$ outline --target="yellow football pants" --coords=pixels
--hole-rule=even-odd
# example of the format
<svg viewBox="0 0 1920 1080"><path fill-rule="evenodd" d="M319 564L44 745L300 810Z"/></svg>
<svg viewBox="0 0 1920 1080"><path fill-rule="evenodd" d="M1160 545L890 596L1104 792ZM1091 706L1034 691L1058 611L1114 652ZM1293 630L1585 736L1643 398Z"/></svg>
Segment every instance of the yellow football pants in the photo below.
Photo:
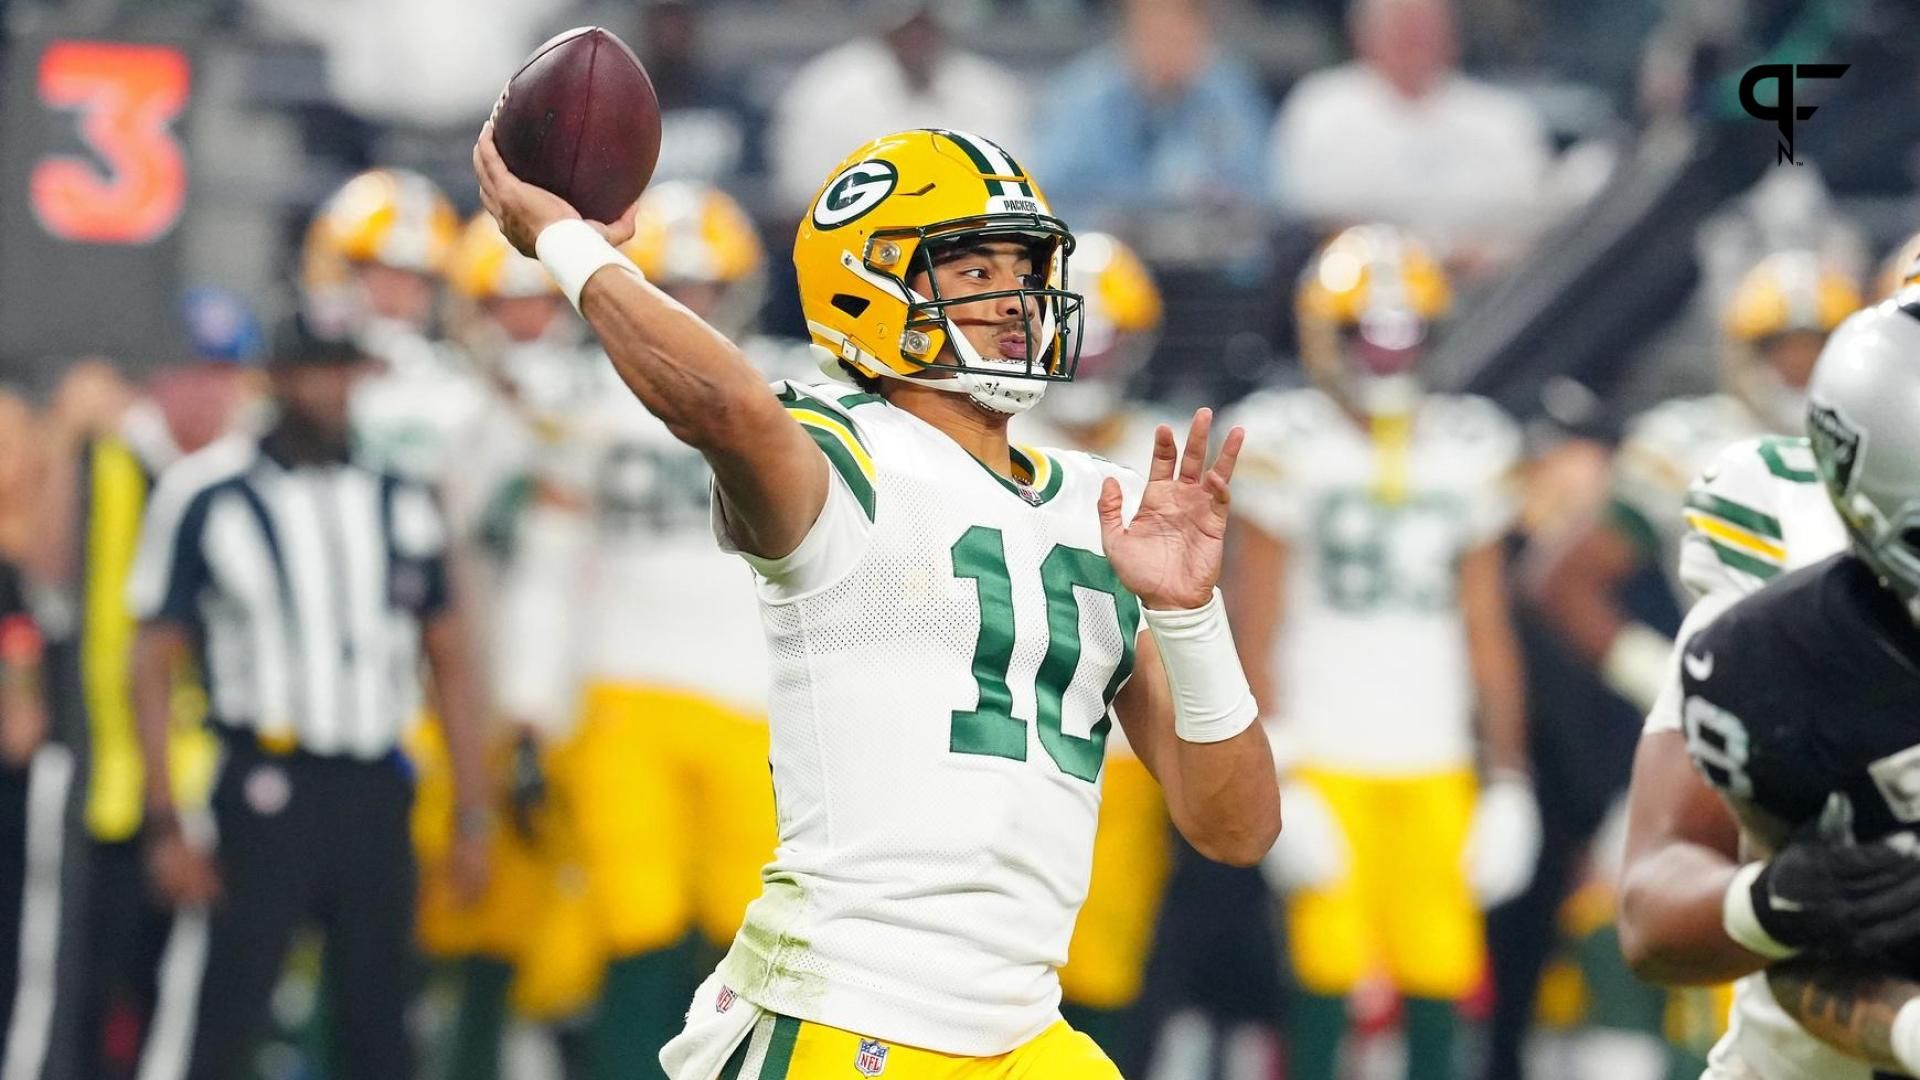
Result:
<svg viewBox="0 0 1920 1080"><path fill-rule="evenodd" d="M1069 948L1069 960L1059 973L1064 999L1072 1004L1107 1010L1123 1008L1138 999L1170 860L1169 822L1161 791L1144 764L1130 753L1110 755L1106 764L1088 897L1079 914Z"/></svg>
<svg viewBox="0 0 1920 1080"><path fill-rule="evenodd" d="M443 956L482 953L517 963L515 1007L533 1016L561 1015L591 1000L606 961L674 946L695 928L718 946L730 942L777 843L765 722L690 693L599 683L587 689L577 732L547 753L548 805L534 851L509 828L496 829L495 861L487 897L472 909L457 909L443 875L431 870L434 829L444 837L450 820L450 791L433 806L434 767L423 764L416 832L423 858L422 944Z"/></svg>
<svg viewBox="0 0 1920 1080"><path fill-rule="evenodd" d="M1349 855L1345 875L1328 887L1295 892L1288 903L1289 943L1297 980L1306 991L1324 996L1346 996L1367 976L1383 968L1403 994L1442 1000L1463 997L1480 982L1484 963L1483 920L1465 878L1462 861L1477 792L1475 777L1469 769L1414 777L1372 778L1304 768L1297 776L1324 800L1344 837Z"/></svg>
<svg viewBox="0 0 1920 1080"><path fill-rule="evenodd" d="M963 1057L865 1038L853 1032L768 1013L720 1072L720 1080L857 1080L861 1077L885 1076L886 1080L1121 1080L1119 1071L1092 1040L1061 1020L1013 1051L992 1057Z"/></svg>

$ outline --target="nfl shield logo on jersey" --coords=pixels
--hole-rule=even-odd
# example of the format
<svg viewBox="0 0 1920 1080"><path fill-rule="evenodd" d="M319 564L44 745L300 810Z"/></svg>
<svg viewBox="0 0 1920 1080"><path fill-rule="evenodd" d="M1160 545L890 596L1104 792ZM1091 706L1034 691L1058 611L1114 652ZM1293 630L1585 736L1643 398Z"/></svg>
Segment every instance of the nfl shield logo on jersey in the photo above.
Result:
<svg viewBox="0 0 1920 1080"><path fill-rule="evenodd" d="M884 1070L889 1049L887 1045L878 1041L862 1039L859 1044L855 1065L856 1069L862 1076L871 1078L879 1075Z"/></svg>
<svg viewBox="0 0 1920 1080"><path fill-rule="evenodd" d="M729 1011L737 999L737 995L730 987L722 986L716 998L715 1009L716 1013L725 1013Z"/></svg>

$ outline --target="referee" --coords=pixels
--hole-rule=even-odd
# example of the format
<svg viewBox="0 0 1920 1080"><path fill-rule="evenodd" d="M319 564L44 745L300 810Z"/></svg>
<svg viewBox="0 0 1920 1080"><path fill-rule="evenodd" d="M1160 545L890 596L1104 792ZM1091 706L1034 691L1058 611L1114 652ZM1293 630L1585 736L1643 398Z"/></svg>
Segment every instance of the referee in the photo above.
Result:
<svg viewBox="0 0 1920 1080"><path fill-rule="evenodd" d="M463 652L466 633L449 603L446 527L426 489L355 463L349 449L348 400L366 359L353 344L318 337L297 316L276 341L268 368L277 415L263 434L230 435L164 472L151 501L127 592L141 624L134 657L133 694L145 765L150 871L160 891L182 909L162 965L160 1001L142 1064L141 1080L228 1080L251 1075L251 1060L292 935L308 921L323 929L337 1076L406 1078L414 1071L404 1020L411 994L415 870L409 827L412 782L398 745L418 707L419 655L424 645L454 771L461 820L452 865L462 891L476 894L485 876L484 810L474 684ZM211 831L181 818L172 801L167 744L170 674L187 654L199 660L223 754L210 803Z"/></svg>

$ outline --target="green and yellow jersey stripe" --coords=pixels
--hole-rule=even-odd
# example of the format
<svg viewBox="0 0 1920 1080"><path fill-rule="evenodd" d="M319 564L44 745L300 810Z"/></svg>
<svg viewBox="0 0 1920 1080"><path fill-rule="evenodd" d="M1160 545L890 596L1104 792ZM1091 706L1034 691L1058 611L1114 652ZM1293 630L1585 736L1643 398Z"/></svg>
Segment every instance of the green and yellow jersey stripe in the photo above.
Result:
<svg viewBox="0 0 1920 1080"><path fill-rule="evenodd" d="M1684 515L1689 527L1706 539L1722 563L1732 568L1764 580L1777 575L1784 566L1787 555L1779 522L1775 517L1709 493L1696 491L1689 494Z"/></svg>
<svg viewBox="0 0 1920 1080"><path fill-rule="evenodd" d="M870 520L875 517L877 502L877 472L867 447L849 422L828 408L795 394L782 394L782 404L819 447L855 497Z"/></svg>

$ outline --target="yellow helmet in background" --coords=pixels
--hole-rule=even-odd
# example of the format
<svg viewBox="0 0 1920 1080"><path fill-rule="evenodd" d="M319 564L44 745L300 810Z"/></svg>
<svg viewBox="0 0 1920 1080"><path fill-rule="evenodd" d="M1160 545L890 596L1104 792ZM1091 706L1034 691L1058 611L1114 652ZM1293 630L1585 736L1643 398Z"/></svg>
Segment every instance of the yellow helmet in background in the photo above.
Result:
<svg viewBox="0 0 1920 1080"><path fill-rule="evenodd" d="M368 314L368 298L360 288L355 268L374 263L438 280L444 277L460 228L456 212L443 193L426 177L402 169L373 169L351 178L319 207L306 232L301 254L300 282L310 316L324 324L342 328L359 324Z"/></svg>
<svg viewBox="0 0 1920 1080"><path fill-rule="evenodd" d="M1074 254L1074 286L1082 292L1082 327L1078 365L1073 382L1050 390L1045 408L1054 422L1074 426L1090 426L1114 414L1122 407L1133 380L1151 356L1164 315L1161 291L1141 257L1117 237L1105 232L1078 235Z"/></svg>
<svg viewBox="0 0 1920 1080"><path fill-rule="evenodd" d="M462 232L448 262L448 279L455 291L466 298L480 302L491 300L561 295L558 285L537 260L521 255L507 240L490 214L483 211L473 217Z"/></svg>
<svg viewBox="0 0 1920 1080"><path fill-rule="evenodd" d="M651 186L639 201L633 238L621 249L651 282L686 302L695 291L714 290L701 304L689 304L711 324L733 337L750 325L765 294L765 253L753 221L733 198L714 185L680 179Z"/></svg>
<svg viewBox="0 0 1920 1080"><path fill-rule="evenodd" d="M1884 300L1900 290L1920 283L1920 232L1916 232L1895 249L1882 264L1874 282L1875 300Z"/></svg>
<svg viewBox="0 0 1920 1080"><path fill-rule="evenodd" d="M801 300L811 339L829 374L843 366L867 377L916 378L934 371L952 374L925 384L966 394L986 408L1008 413L1023 412L1041 397L1048 381L1072 379L1079 349L1080 296L1066 291L1068 258L1075 248L1072 232L1055 216L1034 180L1000 146L979 136L943 129L921 129L884 136L859 148L837 167L814 198L795 238L794 257ZM917 273L931 273L933 251L963 241L1015 240L1030 244L1038 285L957 299L915 293L908 285ZM1017 295L1030 312L1025 359L983 358L945 316L949 305Z"/></svg>
<svg viewBox="0 0 1920 1080"><path fill-rule="evenodd" d="M1828 334L1865 302L1858 286L1851 276L1810 251L1783 251L1765 256L1740 278L1723 311L1723 381L1728 392L1741 400L1769 427L1780 432L1799 432L1804 422L1807 382L1815 359Z"/></svg>
<svg viewBox="0 0 1920 1080"><path fill-rule="evenodd" d="M1419 385L1413 371L1429 344L1434 327L1451 310L1451 288L1439 261L1424 246L1391 225L1362 225L1339 232L1322 247L1301 278L1295 297L1302 363L1313 380L1346 406L1368 415L1404 414L1417 404Z"/></svg>

